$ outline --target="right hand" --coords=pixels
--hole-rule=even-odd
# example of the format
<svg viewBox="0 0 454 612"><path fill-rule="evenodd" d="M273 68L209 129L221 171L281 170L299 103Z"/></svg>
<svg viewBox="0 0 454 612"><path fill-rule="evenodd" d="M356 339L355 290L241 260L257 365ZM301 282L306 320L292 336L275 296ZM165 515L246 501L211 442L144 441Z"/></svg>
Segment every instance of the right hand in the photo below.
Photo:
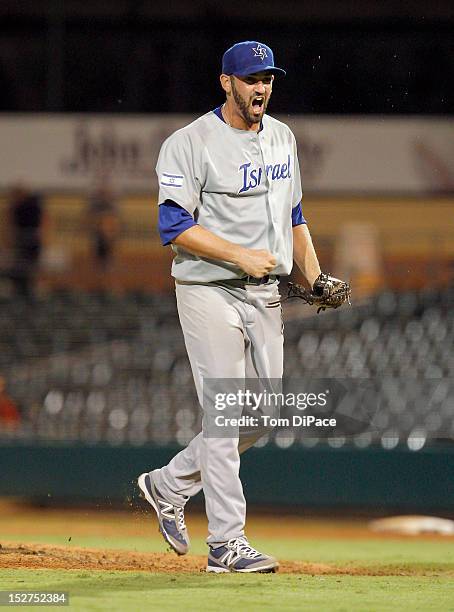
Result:
<svg viewBox="0 0 454 612"><path fill-rule="evenodd" d="M256 278L260 278L269 274L275 267L277 262L275 257L267 250L249 249L243 249L238 258L237 264L248 276L252 276Z"/></svg>

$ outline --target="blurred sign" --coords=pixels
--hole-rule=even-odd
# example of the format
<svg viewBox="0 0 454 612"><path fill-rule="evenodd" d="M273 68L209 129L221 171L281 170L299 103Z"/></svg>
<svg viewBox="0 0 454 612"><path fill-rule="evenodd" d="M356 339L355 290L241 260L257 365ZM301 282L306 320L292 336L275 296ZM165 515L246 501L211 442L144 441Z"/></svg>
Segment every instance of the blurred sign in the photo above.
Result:
<svg viewBox="0 0 454 612"><path fill-rule="evenodd" d="M108 181L117 189L125 192L148 193L157 190L155 166L160 146L166 137L192 120L193 116L155 115L151 117L103 115L4 115L0 117L1 146L0 151L0 187L4 188L13 182L24 181L38 189L76 191L90 189L96 183ZM348 118L293 117L280 117L293 129L298 142L305 192L396 193L446 192L454 190L454 123L448 119L409 119L348 117Z"/></svg>

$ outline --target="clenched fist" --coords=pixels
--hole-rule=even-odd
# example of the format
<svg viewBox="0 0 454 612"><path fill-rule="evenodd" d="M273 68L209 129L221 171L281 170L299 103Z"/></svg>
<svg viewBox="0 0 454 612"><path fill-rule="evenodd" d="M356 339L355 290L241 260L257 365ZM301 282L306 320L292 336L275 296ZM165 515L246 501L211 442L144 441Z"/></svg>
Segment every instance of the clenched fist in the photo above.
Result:
<svg viewBox="0 0 454 612"><path fill-rule="evenodd" d="M236 263L247 275L259 278L270 274L275 267L277 262L275 257L268 250L248 249L245 248L241 250Z"/></svg>

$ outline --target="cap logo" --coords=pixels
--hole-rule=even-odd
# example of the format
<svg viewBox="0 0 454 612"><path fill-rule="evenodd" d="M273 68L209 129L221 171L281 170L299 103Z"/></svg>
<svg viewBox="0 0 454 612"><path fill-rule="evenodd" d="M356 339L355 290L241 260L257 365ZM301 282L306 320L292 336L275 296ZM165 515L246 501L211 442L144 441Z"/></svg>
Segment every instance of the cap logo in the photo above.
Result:
<svg viewBox="0 0 454 612"><path fill-rule="evenodd" d="M263 62L267 55L266 49L258 43L256 47L251 48L254 52L254 57L260 57L262 62Z"/></svg>

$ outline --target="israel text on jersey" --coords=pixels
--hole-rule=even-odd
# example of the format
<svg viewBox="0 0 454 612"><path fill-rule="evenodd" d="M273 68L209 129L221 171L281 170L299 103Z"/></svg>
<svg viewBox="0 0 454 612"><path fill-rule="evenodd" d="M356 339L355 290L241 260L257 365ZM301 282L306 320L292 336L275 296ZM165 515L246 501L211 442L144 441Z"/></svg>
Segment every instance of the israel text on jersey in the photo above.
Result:
<svg viewBox="0 0 454 612"><path fill-rule="evenodd" d="M255 188L261 183L264 173L267 179L274 181L276 180L291 179L292 177L290 169L291 165L291 156L289 154L285 163L268 164L264 167L251 167L251 162L244 163L239 167L238 171L242 173L243 184L238 193L242 193Z"/></svg>

